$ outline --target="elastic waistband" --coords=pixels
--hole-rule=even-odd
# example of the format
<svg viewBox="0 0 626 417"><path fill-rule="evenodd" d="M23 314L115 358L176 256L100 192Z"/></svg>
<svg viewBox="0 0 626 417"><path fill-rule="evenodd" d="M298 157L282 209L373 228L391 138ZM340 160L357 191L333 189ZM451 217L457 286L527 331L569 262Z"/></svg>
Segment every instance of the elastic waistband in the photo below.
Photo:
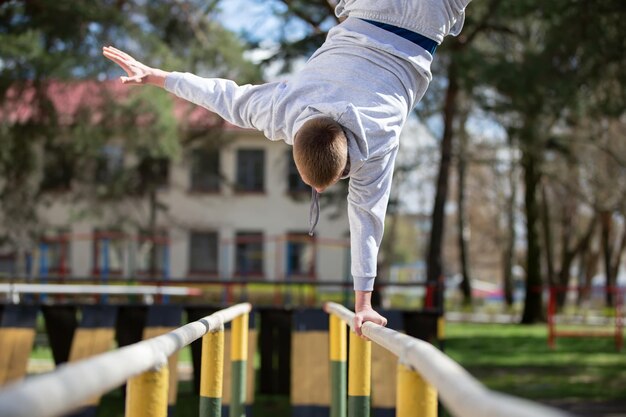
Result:
<svg viewBox="0 0 626 417"><path fill-rule="evenodd" d="M433 56L439 43L427 37L415 32L389 24L367 19L359 18L359 19L376 26L382 29L395 34L419 46L427 51Z"/></svg>

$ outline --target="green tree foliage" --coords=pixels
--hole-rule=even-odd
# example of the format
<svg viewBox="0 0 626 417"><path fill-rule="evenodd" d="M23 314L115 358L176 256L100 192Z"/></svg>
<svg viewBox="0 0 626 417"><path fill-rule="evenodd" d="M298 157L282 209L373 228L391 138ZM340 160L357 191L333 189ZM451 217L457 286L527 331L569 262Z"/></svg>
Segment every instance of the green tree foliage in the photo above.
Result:
<svg viewBox="0 0 626 417"><path fill-rule="evenodd" d="M482 44L482 65L478 66L483 105L497 116L521 152L521 163L524 173L524 192L527 248L526 255L527 291L523 322L530 323L542 319L541 286L547 282L543 279L541 260L548 247L542 247L539 230L540 208L538 193L549 154L571 155L571 134L581 117L608 113L622 113L624 108L624 88L620 87L624 73L615 69L624 67L624 55L615 52L614 48L623 49L625 36L620 20L624 15L624 3L609 0L597 2L562 0L551 2L526 0L503 3L496 14L498 30L490 31ZM609 95L607 86L613 86Z"/></svg>
<svg viewBox="0 0 626 417"><path fill-rule="evenodd" d="M148 161L170 160L183 154L181 146L208 140L219 134L219 122L214 118L199 126L192 126L183 119L174 117L174 101L166 92L156 89L128 88L117 83L120 70L100 55L102 46L112 44L125 49L148 64L171 70L190 71L207 76L230 77L243 83L260 80L260 70L244 58L245 45L216 21L217 1L117 1L75 2L67 0L15 1L0 4L0 213L4 226L3 240L23 252L42 230L36 212L46 201L47 192L72 189L74 198L117 199L129 194L154 196L162 170L147 167ZM119 174L93 186L95 173L106 145L114 141L133 162Z"/></svg>
<svg viewBox="0 0 626 417"><path fill-rule="evenodd" d="M74 146L60 143L54 146L50 143L61 135L63 124L57 117L59 110L50 96L51 80L62 82L74 77L77 69L87 67L93 60L94 53L89 53L88 43L94 41L95 27L112 19L111 5L52 1L30 2L11 1L0 5L0 83L1 127L0 146L2 153L0 170L3 179L0 191L3 221L6 231L4 238L22 251L36 233L36 204L44 187L49 184L49 178L44 178L42 171L44 160L43 149L57 149L56 155L66 155L60 161L65 168L72 163L67 161L75 152Z"/></svg>

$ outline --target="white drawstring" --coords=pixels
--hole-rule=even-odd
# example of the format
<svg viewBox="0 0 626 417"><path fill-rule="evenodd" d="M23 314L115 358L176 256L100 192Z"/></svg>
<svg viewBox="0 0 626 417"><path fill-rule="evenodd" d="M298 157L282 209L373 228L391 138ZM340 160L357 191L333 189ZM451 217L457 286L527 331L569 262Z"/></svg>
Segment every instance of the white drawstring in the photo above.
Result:
<svg viewBox="0 0 626 417"><path fill-rule="evenodd" d="M309 236L314 236L314 230L319 220L319 193L314 189L316 188L311 187L312 191L309 218L309 226L310 224Z"/></svg>

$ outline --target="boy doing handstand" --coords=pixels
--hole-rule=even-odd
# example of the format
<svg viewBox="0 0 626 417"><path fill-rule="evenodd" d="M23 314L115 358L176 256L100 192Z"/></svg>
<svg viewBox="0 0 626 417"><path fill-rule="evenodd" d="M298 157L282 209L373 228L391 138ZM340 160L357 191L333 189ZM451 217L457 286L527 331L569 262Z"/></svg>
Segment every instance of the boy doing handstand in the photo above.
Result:
<svg viewBox="0 0 626 417"><path fill-rule="evenodd" d="M355 332L360 335L362 322L369 321L384 325L388 321L371 307L371 299L376 273L377 257L383 234L384 222L391 186L394 163L398 152L399 136L411 111L424 94L432 77L430 67L436 48L448 34L458 35L463 25L465 9L470 0L341 0L334 11L341 23L329 31L326 41L312 56L304 67L287 82L275 82L258 85L238 85L231 80L199 77L189 73L169 72L146 66L125 53L112 47L103 47L103 54L122 68L128 74L120 79L125 84L154 85L214 112L234 125L261 130L270 140L282 140L291 145L296 166L304 182L312 187L311 234L319 216L318 194L340 179L349 178L348 204L351 250L351 272L353 276L355 295Z"/></svg>

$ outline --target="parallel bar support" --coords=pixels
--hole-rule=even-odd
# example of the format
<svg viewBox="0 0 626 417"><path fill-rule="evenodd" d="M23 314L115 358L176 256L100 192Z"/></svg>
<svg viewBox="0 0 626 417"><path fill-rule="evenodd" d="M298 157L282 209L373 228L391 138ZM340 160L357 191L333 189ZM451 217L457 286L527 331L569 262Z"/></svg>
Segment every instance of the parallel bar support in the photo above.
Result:
<svg viewBox="0 0 626 417"><path fill-rule="evenodd" d="M348 397L348 417L370 417L371 376L371 341L364 340L353 332L350 332L349 362Z"/></svg>
<svg viewBox="0 0 626 417"><path fill-rule="evenodd" d="M330 314L330 350L331 372L331 404L330 417L346 417L347 413L347 325L339 317Z"/></svg>
<svg viewBox="0 0 626 417"><path fill-rule="evenodd" d="M222 325L217 331L210 332L203 336L202 341L202 349L201 370L200 393L199 417L221 417L222 405L223 383L224 342L224 330Z"/></svg>
<svg viewBox="0 0 626 417"><path fill-rule="evenodd" d="M249 314L246 313L234 319L232 323L231 336L231 364L232 368L231 389L231 399L230 404L229 417L245 417L246 385L247 376L248 340Z"/></svg>
<svg viewBox="0 0 626 417"><path fill-rule="evenodd" d="M169 369L166 363L157 370L148 371L141 374L128 380L125 413L125 417L167 417L168 403L168 393Z"/></svg>
<svg viewBox="0 0 626 417"><path fill-rule="evenodd" d="M437 417L438 410L437 399L437 391L429 384L416 372L401 364L398 364L397 369L396 415L396 417Z"/></svg>

